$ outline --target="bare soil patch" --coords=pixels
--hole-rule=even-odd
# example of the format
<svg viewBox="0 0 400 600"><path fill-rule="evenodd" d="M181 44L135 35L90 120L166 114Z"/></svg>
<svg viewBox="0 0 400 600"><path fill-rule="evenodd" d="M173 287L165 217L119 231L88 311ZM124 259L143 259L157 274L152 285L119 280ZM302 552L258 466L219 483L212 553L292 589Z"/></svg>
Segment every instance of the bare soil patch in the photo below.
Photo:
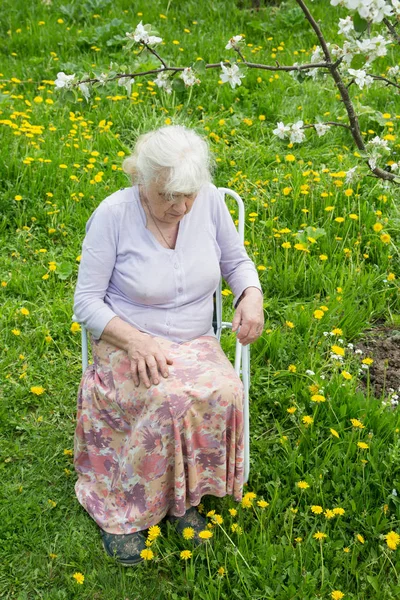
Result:
<svg viewBox="0 0 400 600"><path fill-rule="evenodd" d="M362 358L370 357L375 361L369 366L370 374L370 393L377 398L386 398L393 392L400 394L400 327L383 325L374 327L365 331L362 338L358 342L354 344L354 349L361 349L363 352ZM360 388L364 393L367 389L367 373L366 371L360 382Z"/></svg>

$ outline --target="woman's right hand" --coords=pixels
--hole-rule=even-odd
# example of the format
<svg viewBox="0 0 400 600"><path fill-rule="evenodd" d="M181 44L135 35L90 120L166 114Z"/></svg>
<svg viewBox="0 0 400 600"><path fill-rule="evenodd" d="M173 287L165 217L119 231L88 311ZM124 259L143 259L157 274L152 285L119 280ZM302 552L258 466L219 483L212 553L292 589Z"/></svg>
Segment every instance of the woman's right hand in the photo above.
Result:
<svg viewBox="0 0 400 600"><path fill-rule="evenodd" d="M148 388L153 384L158 386L160 377L159 372L166 379L169 375L168 364L173 364L173 360L161 347L155 338L147 334L140 332L130 343L128 347L128 356L130 360L134 383L137 387L142 382Z"/></svg>

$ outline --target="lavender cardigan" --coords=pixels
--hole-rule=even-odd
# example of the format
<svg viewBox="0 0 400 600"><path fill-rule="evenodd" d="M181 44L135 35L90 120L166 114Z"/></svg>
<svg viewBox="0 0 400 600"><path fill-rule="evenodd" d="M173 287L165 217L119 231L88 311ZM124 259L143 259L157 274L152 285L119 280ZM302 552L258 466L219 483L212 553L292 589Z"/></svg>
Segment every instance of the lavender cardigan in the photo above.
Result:
<svg viewBox="0 0 400 600"><path fill-rule="evenodd" d="M121 189L103 200L94 211L87 222L74 298L74 320L84 325L95 339L99 339L107 323L116 315L141 331L180 343L205 335L215 336L212 325L213 307L213 294L222 275L234 293L233 307L247 286L255 286L262 292L257 271L241 242L229 211L221 194L213 184L206 184L199 192L190 212L181 219L175 249L164 248L146 227L146 216L140 201L137 186Z"/></svg>

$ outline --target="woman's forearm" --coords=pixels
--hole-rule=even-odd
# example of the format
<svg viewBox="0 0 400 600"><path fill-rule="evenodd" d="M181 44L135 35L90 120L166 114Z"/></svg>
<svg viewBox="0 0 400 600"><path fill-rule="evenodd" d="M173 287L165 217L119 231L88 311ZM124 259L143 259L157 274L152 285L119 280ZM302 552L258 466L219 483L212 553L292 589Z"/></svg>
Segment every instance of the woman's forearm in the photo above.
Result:
<svg viewBox="0 0 400 600"><path fill-rule="evenodd" d="M100 338L101 339L113 344L127 352L130 344L137 342L142 337L147 335L147 334L137 329L119 317L117 316L109 321L103 331Z"/></svg>

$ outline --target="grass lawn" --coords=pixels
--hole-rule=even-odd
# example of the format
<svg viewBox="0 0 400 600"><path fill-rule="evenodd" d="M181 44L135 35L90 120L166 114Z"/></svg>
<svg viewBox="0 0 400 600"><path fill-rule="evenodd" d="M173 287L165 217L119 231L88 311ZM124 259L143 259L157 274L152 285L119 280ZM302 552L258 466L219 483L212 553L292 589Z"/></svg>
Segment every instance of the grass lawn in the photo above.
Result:
<svg viewBox="0 0 400 600"><path fill-rule="evenodd" d="M165 42L158 50L171 64L186 66L199 57L210 63L236 57L225 45L232 35L246 35L245 58L267 64L309 61L316 40L294 0L251 12L249 1L228 3L221 0L197 2L102 0L59 2L4 0L1 24L0 129L2 148L0 191L0 331L0 471L1 475L0 532L0 598L60 600L214 600L221 599L304 600L339 598L393 600L400 597L400 550L390 549L385 536L399 534L400 418L395 408L397 391L381 381L378 394L373 383L374 357L357 349L365 329L379 323L400 330L398 187L366 175L346 183L346 171L362 162L346 129L337 126L322 137L307 129L307 142L292 146L271 134L278 121L347 120L345 111L330 81L297 83L289 74L249 70L239 88L219 83L219 70L208 70L199 86L169 95L150 83L154 77L137 79L129 95L117 83L95 88L91 101L63 102L54 85L57 73L106 72L111 60L141 70L157 65L152 58L123 51L125 32L133 31L140 20L154 25ZM246 209L246 247L259 272L265 299L265 332L251 348L251 472L243 503L206 496L202 504L214 538L198 549L162 524L162 535L151 546L155 557L134 568L122 568L104 554L97 526L78 503L74 491L73 444L77 392L81 374L79 325L72 323L73 297L86 221L103 198L129 183L120 166L140 133L168 123L185 124L208 138L217 162L215 185L231 187L244 198ZM361 90L350 87L366 139L389 132L394 136L393 151L399 152L400 104L396 93L381 86ZM338 41L337 20L346 13L320 0L309 4L330 41ZM376 61L377 72L399 61L399 46L391 45L387 56ZM229 357L233 356L235 335L226 332L222 344ZM225 318L233 318L230 289L224 289ZM181 559L181 550L192 550L191 559ZM370 105L383 117L373 121Z"/></svg>

